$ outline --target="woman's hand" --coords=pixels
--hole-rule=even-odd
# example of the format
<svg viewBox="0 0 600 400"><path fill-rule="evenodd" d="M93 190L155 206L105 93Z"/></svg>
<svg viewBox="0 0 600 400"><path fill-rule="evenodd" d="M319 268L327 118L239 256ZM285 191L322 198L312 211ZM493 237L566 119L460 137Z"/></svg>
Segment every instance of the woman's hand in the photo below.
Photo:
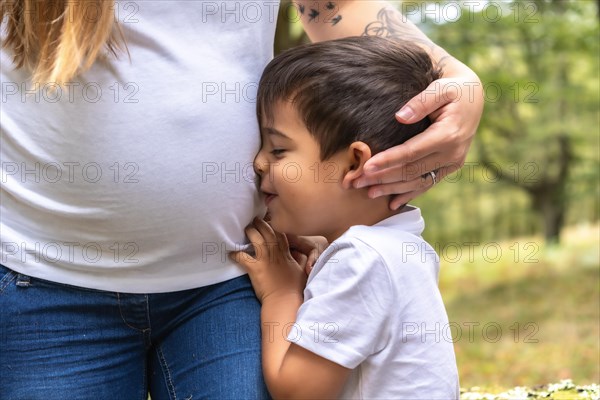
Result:
<svg viewBox="0 0 600 400"><path fill-rule="evenodd" d="M262 303L269 297L277 298L279 296L283 297L293 294L302 297L307 277L303 269L291 254L288 241L285 235L274 231L269 224L262 219L255 218L252 224L247 227L245 232L255 250L255 257L241 251L231 253L230 256L248 272L257 297ZM306 259L300 259L305 263Z"/></svg>
<svg viewBox="0 0 600 400"><path fill-rule="evenodd" d="M482 84L478 78L470 69L461 64L454 72L445 73L444 78L434 81L426 90L409 101L395 116L400 123L413 123L428 116L432 119L432 125L422 133L402 144L377 154L366 163L364 174L352 183L355 188L369 186L369 196L373 198L385 195L396 194L390 202L390 209L396 209L431 188L435 182L430 172L434 172L436 182L462 167L480 120L484 105Z"/></svg>

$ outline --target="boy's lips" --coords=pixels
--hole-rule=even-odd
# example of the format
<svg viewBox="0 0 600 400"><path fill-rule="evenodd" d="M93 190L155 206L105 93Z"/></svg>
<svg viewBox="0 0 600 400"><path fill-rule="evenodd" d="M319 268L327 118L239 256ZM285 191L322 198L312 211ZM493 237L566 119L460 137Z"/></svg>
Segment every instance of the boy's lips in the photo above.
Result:
<svg viewBox="0 0 600 400"><path fill-rule="evenodd" d="M263 181L263 183L260 187L260 190L264 197L265 195L265 206L269 207L269 204L277 195L274 190L272 190L264 184L267 183Z"/></svg>
<svg viewBox="0 0 600 400"><path fill-rule="evenodd" d="M268 208L270 202L276 197L277 197L277 195L269 193L265 193L265 204Z"/></svg>

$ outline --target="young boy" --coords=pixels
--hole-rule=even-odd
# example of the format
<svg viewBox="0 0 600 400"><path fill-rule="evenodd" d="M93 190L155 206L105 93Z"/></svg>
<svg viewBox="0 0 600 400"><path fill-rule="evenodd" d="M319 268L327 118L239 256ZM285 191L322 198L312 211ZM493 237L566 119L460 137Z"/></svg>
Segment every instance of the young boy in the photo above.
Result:
<svg viewBox="0 0 600 400"><path fill-rule="evenodd" d="M418 209L410 206L391 212L386 198L369 199L366 189L354 189L350 183L361 174L365 162L374 154L401 143L425 129L430 124L427 119L412 125L401 125L394 118L395 111L440 76L425 52L417 47L377 37L356 37L297 47L275 58L266 68L261 79L257 103L263 145L255 160L255 168L261 179L261 188L271 218L269 223L257 218L245 231L255 250L254 256L239 252L233 256L248 272L257 296L261 302L263 370L271 394L276 398L318 398L455 399L459 397L456 363L445 310L437 285L438 263L434 250L420 237L425 225ZM308 277L290 253L284 233L298 235L322 235L331 243L320 256Z"/></svg>

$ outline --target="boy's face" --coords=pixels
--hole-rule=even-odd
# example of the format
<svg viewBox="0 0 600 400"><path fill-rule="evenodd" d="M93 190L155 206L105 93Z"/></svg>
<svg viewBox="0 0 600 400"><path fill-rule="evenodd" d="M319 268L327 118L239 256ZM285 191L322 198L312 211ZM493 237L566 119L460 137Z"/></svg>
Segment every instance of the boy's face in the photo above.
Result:
<svg viewBox="0 0 600 400"><path fill-rule="evenodd" d="M325 161L320 161L320 146L314 137L309 133L292 104L288 102L280 102L273 108L274 120L271 125L263 121L261 132L262 146L254 161L255 168L261 179L260 189L264 196L271 218L270 222L274 229L281 232L300 235L320 235L328 237L335 237L347 229L344 203L347 202L347 191L342 188L342 178L350 166L344 151L340 152Z"/></svg>

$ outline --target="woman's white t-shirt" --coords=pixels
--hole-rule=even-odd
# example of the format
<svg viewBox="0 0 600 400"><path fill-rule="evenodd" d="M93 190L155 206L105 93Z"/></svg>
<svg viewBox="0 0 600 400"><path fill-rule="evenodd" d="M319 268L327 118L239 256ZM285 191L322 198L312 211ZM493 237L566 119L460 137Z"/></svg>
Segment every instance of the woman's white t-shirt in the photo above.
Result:
<svg viewBox="0 0 600 400"><path fill-rule="evenodd" d="M32 82L26 69L15 69L11 50L1 49L1 127L0 262L13 270L36 277L83 287L134 293L166 292L199 287L237 277L244 272L228 259L228 252L245 246L244 227L263 210L258 197L252 162L260 143L255 108L258 81L265 65L270 61L279 2L151 1L117 2L114 10L124 34L130 56L121 51L119 59L109 56L63 86ZM91 19L97 10L89 10Z"/></svg>

